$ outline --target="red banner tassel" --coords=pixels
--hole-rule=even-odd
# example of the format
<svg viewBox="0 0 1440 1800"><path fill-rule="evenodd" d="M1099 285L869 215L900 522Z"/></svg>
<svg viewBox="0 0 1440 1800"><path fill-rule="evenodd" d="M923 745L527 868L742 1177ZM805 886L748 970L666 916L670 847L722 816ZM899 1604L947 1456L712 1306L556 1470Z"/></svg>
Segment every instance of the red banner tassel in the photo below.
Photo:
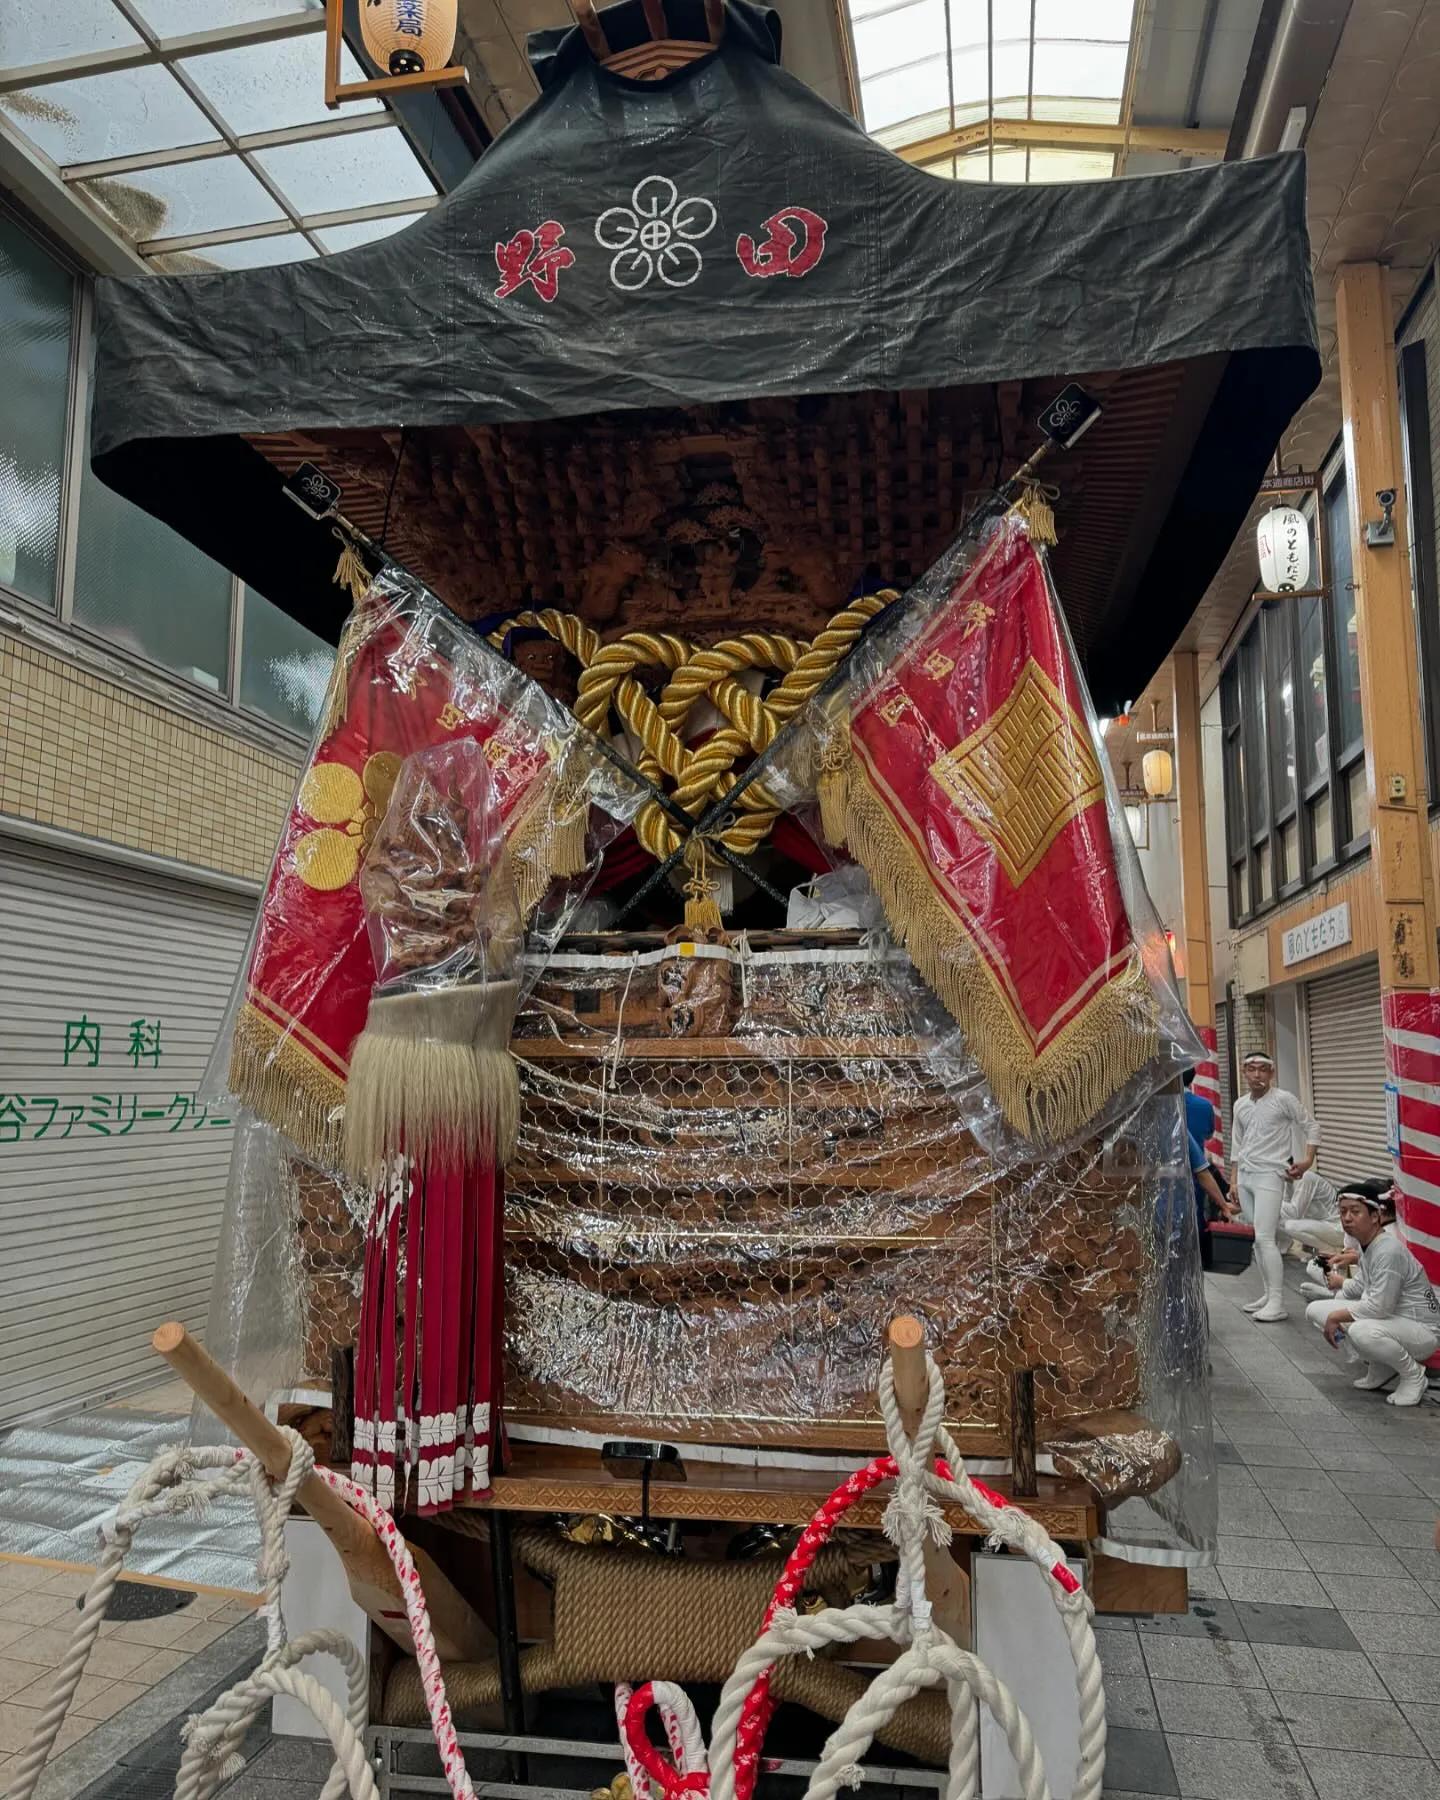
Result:
<svg viewBox="0 0 1440 1800"><path fill-rule="evenodd" d="M489 1486L490 1454L500 1409L502 1300L500 1295L503 1186L499 1164L513 1147L519 1088L507 1047L518 991L512 981L422 995L376 996L353 1060L347 1107L346 1149L351 1168L375 1184L377 1198L367 1242L356 1386L357 1439L367 1446L375 1495L392 1509L431 1513L446 1510L467 1487L479 1492Z"/></svg>

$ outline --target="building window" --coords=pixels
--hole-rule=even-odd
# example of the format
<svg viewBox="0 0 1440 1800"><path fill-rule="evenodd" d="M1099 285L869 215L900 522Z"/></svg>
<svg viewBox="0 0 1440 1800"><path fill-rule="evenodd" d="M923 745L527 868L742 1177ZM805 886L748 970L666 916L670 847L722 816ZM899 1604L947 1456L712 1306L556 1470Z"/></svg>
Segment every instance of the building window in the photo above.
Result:
<svg viewBox="0 0 1440 1800"><path fill-rule="evenodd" d="M4 345L3 399L0 403L0 585L46 608L57 605L62 504L74 334L74 278L12 221L0 214L0 344Z"/></svg>
<svg viewBox="0 0 1440 1800"><path fill-rule="evenodd" d="M88 467L89 419L80 398L90 360L81 281L16 221L0 213L0 345L4 345L4 381L0 385L0 590L60 615L61 621L240 709L262 716L307 739L316 722L334 656L333 648L241 583L174 532L103 485Z"/></svg>
<svg viewBox="0 0 1440 1800"><path fill-rule="evenodd" d="M334 650L262 596L247 589L244 593L244 632L240 663L240 701L244 707L260 712L308 738L317 724L334 660Z"/></svg>
<svg viewBox="0 0 1440 1800"><path fill-rule="evenodd" d="M1326 594L1263 604L1221 677L1221 693L1228 883L1231 924L1240 924L1292 895L1336 863L1362 851L1368 843L1369 803L1365 765L1346 485L1342 470L1332 482L1321 501L1326 553Z"/></svg>
<svg viewBox="0 0 1440 1800"><path fill-rule="evenodd" d="M73 610L74 621L149 662L156 663L211 693L228 695L233 581L229 573L167 527L105 486L91 471L84 459L81 479Z"/></svg>

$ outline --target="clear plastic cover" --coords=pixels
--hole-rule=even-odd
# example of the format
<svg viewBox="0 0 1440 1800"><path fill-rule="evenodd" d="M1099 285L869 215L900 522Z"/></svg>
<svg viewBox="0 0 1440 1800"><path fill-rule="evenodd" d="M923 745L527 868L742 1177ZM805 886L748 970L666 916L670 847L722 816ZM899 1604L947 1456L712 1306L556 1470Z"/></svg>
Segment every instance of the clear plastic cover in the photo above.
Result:
<svg viewBox="0 0 1440 1800"><path fill-rule="evenodd" d="M516 979L523 938L519 904L505 853L505 830L482 746L462 738L414 753L402 763L387 810L359 875L378 990L433 988Z"/></svg>
<svg viewBox="0 0 1440 1800"><path fill-rule="evenodd" d="M1070 1466L1119 1500L1138 1494L1108 1533L1118 1553L1202 1558L1213 1545L1215 1497L1198 1252L1179 1095L1144 1096L1099 1130L1043 1152L995 1125L995 1102L976 1064L933 1036L942 1012L904 954L879 936L830 948L674 943L654 950L553 956L520 1012L514 1044L526 1104L506 1198L508 1417L605 1433L872 1451L881 1441L873 1390L886 1322L901 1309L921 1313L946 1374L950 1421L963 1450L989 1458L1009 1452L1009 1372L1034 1369L1040 1444L1072 1445Z"/></svg>
<svg viewBox="0 0 1440 1800"><path fill-rule="evenodd" d="M846 825L871 854L858 854L881 893L892 928L911 941L941 992L987 987L972 973L988 963L1008 1005L1042 1048L1036 1062L1066 1047L1086 1013L1103 1012L1091 1091L1104 1097L1069 1109L1090 1133L1121 1117L1206 1055L1176 988L1168 945L1150 900L1062 609L1052 590L1045 556L1030 545L1025 520L1014 510L948 551L861 639L836 682L827 685L764 757L742 804L778 803L793 811L819 801L827 836L838 842ZM1021 1155L1027 1136L993 1094L979 1136L996 1154ZM969 1062L976 1047L953 1020L935 1032L933 1054L940 1061ZM834 774L842 759L863 769L847 783L853 802L836 801ZM1098 1009L1086 1002L1099 983L1116 1001ZM972 1024L993 1024L995 1008L974 1006ZM915 867L933 879L916 900ZM875 826L878 793L891 810ZM1063 1143L1074 1127L1049 1134Z"/></svg>
<svg viewBox="0 0 1440 1800"><path fill-rule="evenodd" d="M648 793L565 709L484 643L413 578L390 568L377 578L343 632L330 692L276 852L255 930L206 1077L206 1092L232 1094L322 1167L338 1169L349 1055L365 1023L375 972L359 877L408 754L464 741L479 747L488 765L494 826L503 832L505 863L533 943L554 943L584 899L605 848L634 816Z"/></svg>

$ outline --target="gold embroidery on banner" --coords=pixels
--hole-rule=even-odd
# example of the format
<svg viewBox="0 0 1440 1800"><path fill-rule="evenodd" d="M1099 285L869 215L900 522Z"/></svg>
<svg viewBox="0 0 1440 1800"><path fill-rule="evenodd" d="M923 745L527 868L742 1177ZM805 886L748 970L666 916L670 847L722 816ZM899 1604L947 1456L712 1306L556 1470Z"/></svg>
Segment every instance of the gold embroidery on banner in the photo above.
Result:
<svg viewBox="0 0 1440 1800"><path fill-rule="evenodd" d="M931 765L930 773L994 850L1011 884L1018 887L1030 876L1062 829L1103 794L1103 782L1086 727L1047 674L1030 657L1005 702L978 730Z"/></svg>
<svg viewBox="0 0 1440 1800"><path fill-rule="evenodd" d="M909 697L902 689L895 692L879 703L877 710L880 717L888 725L894 728L911 704Z"/></svg>
<svg viewBox="0 0 1440 1800"><path fill-rule="evenodd" d="M995 609L977 595L968 602L962 615L964 623L963 638L967 639L986 626L995 616Z"/></svg>
<svg viewBox="0 0 1440 1800"><path fill-rule="evenodd" d="M921 665L923 672L936 681L943 680L955 667L954 660L941 651L935 650Z"/></svg>

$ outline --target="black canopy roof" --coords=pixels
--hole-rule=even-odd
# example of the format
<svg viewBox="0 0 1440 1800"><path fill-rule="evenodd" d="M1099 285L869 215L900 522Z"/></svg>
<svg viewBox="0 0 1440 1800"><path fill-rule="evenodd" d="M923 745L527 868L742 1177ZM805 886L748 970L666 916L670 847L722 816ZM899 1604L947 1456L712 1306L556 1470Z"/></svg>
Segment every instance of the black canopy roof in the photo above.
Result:
<svg viewBox="0 0 1440 1800"><path fill-rule="evenodd" d="M1176 637L1230 542L1284 426L1319 376L1299 154L1108 182L1017 187L942 180L906 165L781 69L774 14L731 0L723 45L659 81L631 79L597 64L577 30L541 35L534 50L544 92L433 212L395 236L332 258L268 269L100 282L92 455L97 474L315 629L333 637L341 619L333 535L282 496L282 473L307 456L342 481L344 512L378 530L382 496L393 509L389 547L470 615L553 601L594 611L590 568L628 532L655 572L655 542L678 543L674 519L732 480L751 535L814 539L842 592L868 563L903 580L937 553L971 491L1009 472L1034 443L1033 417L1066 380L1081 379L1107 400L1101 424L1054 466L1061 497L1060 587L1101 708L1134 696ZM639 0L602 14L613 47L644 37ZM699 0L667 0L673 27L704 37ZM624 597L610 621L641 617ZM764 510L783 485L788 513Z"/></svg>

